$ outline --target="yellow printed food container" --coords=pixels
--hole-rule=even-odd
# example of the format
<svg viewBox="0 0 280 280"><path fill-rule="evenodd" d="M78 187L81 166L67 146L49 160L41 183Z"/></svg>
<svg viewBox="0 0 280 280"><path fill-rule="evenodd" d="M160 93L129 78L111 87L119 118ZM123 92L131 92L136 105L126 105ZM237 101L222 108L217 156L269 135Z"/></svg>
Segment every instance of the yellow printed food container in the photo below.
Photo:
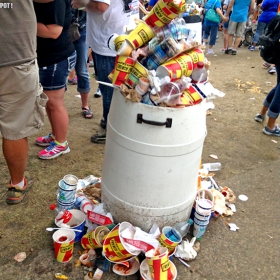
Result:
<svg viewBox="0 0 280 280"><path fill-rule="evenodd" d="M134 62L132 58L125 56L121 56L117 55L116 57L115 68L113 74L112 83L117 86L121 86L120 85L125 83L125 81L130 73L131 70L134 65Z"/></svg>
<svg viewBox="0 0 280 280"><path fill-rule="evenodd" d="M130 32L126 39L132 46L134 50L142 46L146 43L150 41L154 36L155 35L154 32L151 27L144 22L142 21L141 20L134 30Z"/></svg>
<svg viewBox="0 0 280 280"><path fill-rule="evenodd" d="M136 62L131 70L131 71L126 80L125 83L128 87L133 88L138 84L140 78L143 77L147 77L148 75L148 71L142 64L137 61Z"/></svg>
<svg viewBox="0 0 280 280"><path fill-rule="evenodd" d="M193 70L193 62L191 56L188 55L184 53L183 53L178 56L164 63L157 68L156 71L157 76L161 78L168 76L170 77L171 81L174 81L181 78L183 76L187 76L187 77L191 75Z"/></svg>
<svg viewBox="0 0 280 280"><path fill-rule="evenodd" d="M81 240L81 244L84 249L91 249L102 248L105 238L109 232L109 230L107 227L103 226L98 226L97 228L90 232L89 232L83 236Z"/></svg>
<svg viewBox="0 0 280 280"><path fill-rule="evenodd" d="M158 240L160 244L162 247L166 247L170 253L174 251L174 250L177 246L182 240L182 238L178 231L169 226L165 226L162 230L162 232ZM174 241L170 239L171 238L167 236L171 235L169 234L172 233L177 241Z"/></svg>
<svg viewBox="0 0 280 280"><path fill-rule="evenodd" d="M76 232L67 230L59 229L52 236L54 244L54 251L55 257L58 262L64 263L68 262L73 258L74 242L75 237L75 233Z"/></svg>
<svg viewBox="0 0 280 280"><path fill-rule="evenodd" d="M204 62L204 54L202 50L197 48L194 49L186 53L188 55L192 58L193 66L193 68L197 67L197 64L199 61Z"/></svg>
<svg viewBox="0 0 280 280"><path fill-rule="evenodd" d="M177 14L186 12L186 5L185 0L181 0L180 2L176 1L175 2L171 0L172 1L168 0L163 0L166 4L167 6L172 12L177 13Z"/></svg>
<svg viewBox="0 0 280 280"><path fill-rule="evenodd" d="M140 250L135 253L131 252L126 248L122 239L120 236L120 228L132 225L126 222L122 222L124 223L119 224L112 229L106 237L106 238L103 244L103 251L106 258L110 261L115 263L119 263L130 260L136 257L141 252Z"/></svg>
<svg viewBox="0 0 280 280"><path fill-rule="evenodd" d="M122 44L125 40L126 38L127 40L128 35L124 34L122 34L115 38L114 42L115 44L115 49L117 52L120 48Z"/></svg>
<svg viewBox="0 0 280 280"><path fill-rule="evenodd" d="M195 88L196 87L190 86L189 88L183 91L183 93L180 98L181 98L181 103L186 106L189 106L200 103L202 101L202 97L201 96ZM200 179L200 176L199 177Z"/></svg>
<svg viewBox="0 0 280 280"><path fill-rule="evenodd" d="M168 249L164 247L160 247L157 249L153 249L149 251L145 254L149 267L149 269L152 275L154 280L166 280L173 279L173 275L171 270L170 263L168 256Z"/></svg>
<svg viewBox="0 0 280 280"><path fill-rule="evenodd" d="M159 0L149 13L143 19L147 24L153 28L157 26L157 27L161 27L169 23L178 16L178 12L176 13L172 12L163 0Z"/></svg>

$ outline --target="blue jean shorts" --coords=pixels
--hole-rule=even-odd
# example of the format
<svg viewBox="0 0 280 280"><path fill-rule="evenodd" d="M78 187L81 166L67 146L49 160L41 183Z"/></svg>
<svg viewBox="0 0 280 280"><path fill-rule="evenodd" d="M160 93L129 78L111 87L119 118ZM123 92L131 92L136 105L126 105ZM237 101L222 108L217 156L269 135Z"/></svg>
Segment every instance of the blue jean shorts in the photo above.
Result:
<svg viewBox="0 0 280 280"><path fill-rule="evenodd" d="M58 90L64 88L66 88L66 81L68 76L71 71L75 66L76 60L76 50L73 54L66 59L58 63L49 66L41 67L39 69L40 82L42 85L44 90L50 91L54 90Z"/></svg>

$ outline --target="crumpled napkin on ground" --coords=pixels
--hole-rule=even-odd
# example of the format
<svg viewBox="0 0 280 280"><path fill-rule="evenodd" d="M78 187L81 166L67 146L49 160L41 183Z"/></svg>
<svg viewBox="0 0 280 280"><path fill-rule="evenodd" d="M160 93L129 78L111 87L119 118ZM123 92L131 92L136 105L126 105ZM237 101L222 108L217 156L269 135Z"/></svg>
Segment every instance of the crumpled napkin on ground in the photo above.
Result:
<svg viewBox="0 0 280 280"><path fill-rule="evenodd" d="M187 240L183 240L177 247L177 249L175 253L175 256L184 260L189 261L195 259L197 255L197 253L194 249L194 244L196 240L196 237L193 237L190 242Z"/></svg>

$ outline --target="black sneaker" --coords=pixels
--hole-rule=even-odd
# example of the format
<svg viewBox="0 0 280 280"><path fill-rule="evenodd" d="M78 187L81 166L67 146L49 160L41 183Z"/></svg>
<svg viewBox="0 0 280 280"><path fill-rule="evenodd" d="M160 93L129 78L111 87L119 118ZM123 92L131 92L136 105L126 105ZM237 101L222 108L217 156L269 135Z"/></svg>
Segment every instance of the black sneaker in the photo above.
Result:
<svg viewBox="0 0 280 280"><path fill-rule="evenodd" d="M91 137L91 140L93 143L104 144L106 140L106 132L100 132L96 134Z"/></svg>
<svg viewBox="0 0 280 280"><path fill-rule="evenodd" d="M232 55L236 55L237 53L237 51L236 50L232 50L231 53Z"/></svg>
<svg viewBox="0 0 280 280"><path fill-rule="evenodd" d="M265 117L266 116L262 116L262 115L258 113L255 117L255 121L258 122L262 123L264 121Z"/></svg>
<svg viewBox="0 0 280 280"><path fill-rule="evenodd" d="M104 128L102 129L106 130L106 123L104 119L105 118L101 119L100 124L99 124L101 128Z"/></svg>
<svg viewBox="0 0 280 280"><path fill-rule="evenodd" d="M231 48L227 48L224 53L226 54L230 54L232 51L232 49Z"/></svg>
<svg viewBox="0 0 280 280"><path fill-rule="evenodd" d="M280 137L280 130L278 126L276 125L273 130L269 129L266 125L263 129L263 133L267 135L273 136L277 136Z"/></svg>

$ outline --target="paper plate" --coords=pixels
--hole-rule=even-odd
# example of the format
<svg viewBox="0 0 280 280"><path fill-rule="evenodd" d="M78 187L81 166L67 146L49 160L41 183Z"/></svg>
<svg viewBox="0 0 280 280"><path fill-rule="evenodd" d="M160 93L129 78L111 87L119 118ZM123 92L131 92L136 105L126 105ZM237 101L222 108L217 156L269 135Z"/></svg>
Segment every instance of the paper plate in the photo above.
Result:
<svg viewBox="0 0 280 280"><path fill-rule="evenodd" d="M135 274L139 269L140 268L140 264L138 260L134 259L127 262L130 263L131 267L128 271L127 268L128 267L124 264L119 263L114 265L113 268L113 272L119 275L123 276L127 276Z"/></svg>

